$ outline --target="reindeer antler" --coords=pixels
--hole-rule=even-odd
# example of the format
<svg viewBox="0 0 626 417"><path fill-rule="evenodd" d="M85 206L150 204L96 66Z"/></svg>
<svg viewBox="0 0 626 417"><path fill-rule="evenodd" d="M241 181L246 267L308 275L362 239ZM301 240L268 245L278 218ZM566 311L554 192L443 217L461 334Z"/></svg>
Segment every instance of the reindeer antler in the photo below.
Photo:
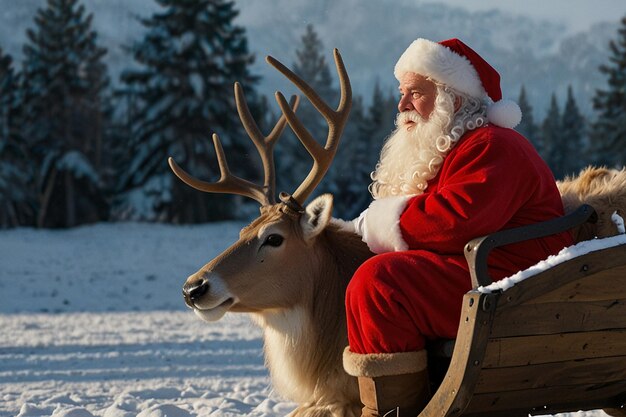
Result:
<svg viewBox="0 0 626 417"><path fill-rule="evenodd" d="M218 135L214 133L212 137L217 157L221 175L219 180L213 183L200 180L190 175L176 164L172 157L168 157L168 162L173 172L186 184L200 191L218 193L237 194L251 198L257 201L263 206L275 204L275 167L273 157L273 148L286 126L286 116L282 115L272 130L267 136L263 136L248 107L241 85L236 81L234 89L237 111L243 126L261 156L264 172L264 182L262 186L233 175L229 170L225 155ZM292 113L296 110L299 100L298 96L293 96L287 106Z"/></svg>
<svg viewBox="0 0 626 417"><path fill-rule="evenodd" d="M229 169L218 134L212 134L221 175L219 180L213 183L200 180L190 175L178 166L170 156L168 160L171 169L181 180L192 187L205 192L237 194L253 198L263 206L275 204L275 169L273 157L273 148L288 123L296 135L313 158L313 166L305 179L292 195L281 196L281 200L289 202L293 205L302 205L325 175L336 153L340 138L348 118L351 106L352 93L349 78L342 59L337 49L334 49L334 56L340 84L341 98L336 110L331 109L308 84L277 60L268 56L267 61L299 88L327 121L329 128L325 145L321 146L312 136L295 114L299 100L297 96L292 96L289 104L280 92L276 92L276 98L283 114L267 137L261 133L249 110L241 85L235 82L234 91L238 114L244 128L260 154L264 170L264 182L262 186L233 175Z"/></svg>
<svg viewBox="0 0 626 417"><path fill-rule="evenodd" d="M323 178L327 171L336 153L340 139L351 109L352 95L350 81L344 64L339 52L335 47L334 52L334 58L339 78L341 95L340 101L336 110L331 109L308 84L277 60L269 55L265 60L288 78L291 82L297 86L327 121L329 128L326 143L323 147L316 141L291 109L281 92L276 92L276 98L283 114L292 129L314 160L313 166L305 179L292 195L292 196L301 206Z"/></svg>

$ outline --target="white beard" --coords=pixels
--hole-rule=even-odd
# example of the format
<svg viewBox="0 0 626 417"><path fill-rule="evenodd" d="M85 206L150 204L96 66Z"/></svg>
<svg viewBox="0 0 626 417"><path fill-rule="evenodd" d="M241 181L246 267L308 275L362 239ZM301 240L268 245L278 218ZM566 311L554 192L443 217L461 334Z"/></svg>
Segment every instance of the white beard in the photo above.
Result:
<svg viewBox="0 0 626 417"><path fill-rule="evenodd" d="M420 195L428 188L428 182L438 174L445 158L466 131L475 129L487 124L486 105L483 101L452 90L444 86L438 86L434 109L426 121L416 111L402 112L396 118L396 128L385 143L381 151L380 160L371 176L373 181L370 185L369 189L374 199L399 195ZM455 113L455 101L457 97L462 99L462 106ZM413 122L409 129L408 120Z"/></svg>
<svg viewBox="0 0 626 417"><path fill-rule="evenodd" d="M454 144L449 135L453 113L436 109L426 121L415 111L399 113L396 120L397 127L387 140L381 152L380 161L372 175L373 182L370 186L370 191L375 199L388 196L401 195L415 195L423 193L426 189L429 181L437 175L445 157ZM407 120L411 120L415 123L408 129Z"/></svg>

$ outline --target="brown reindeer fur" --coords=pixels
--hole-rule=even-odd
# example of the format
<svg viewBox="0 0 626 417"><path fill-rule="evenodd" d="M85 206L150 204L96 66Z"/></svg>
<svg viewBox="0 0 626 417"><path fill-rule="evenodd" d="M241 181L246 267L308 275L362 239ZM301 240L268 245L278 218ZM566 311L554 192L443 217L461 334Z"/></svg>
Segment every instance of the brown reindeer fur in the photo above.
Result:
<svg viewBox="0 0 626 417"><path fill-rule="evenodd" d="M618 230L611 217L614 212L623 217L626 213L626 169L619 170L602 167L587 167L576 177L569 177L562 181L556 182L562 196L565 212L569 213L583 204L590 204L597 213L598 219L595 224L587 223L572 230L576 242L592 239L595 237L602 238L618 234Z"/></svg>
<svg viewBox="0 0 626 417"><path fill-rule="evenodd" d="M263 207L259 217L241 230L239 240L187 279L186 285L195 285L204 280L210 284L205 293L192 301L195 314L208 321L219 320L227 311L250 313L252 318L263 330L265 360L276 392L299 405L291 415L299 417L358 417L361 410L357 380L344 371L342 361L343 350L348 343L345 312L345 294L347 285L355 271L372 253L358 235L342 228L344 224L331 219L332 197L323 195L318 197L306 207L305 213L299 214L289 210L281 203ZM282 236L285 243L276 247L264 246L266 237L275 234Z"/></svg>
<svg viewBox="0 0 626 417"><path fill-rule="evenodd" d="M348 283L356 269L372 254L358 235L342 230L331 222L310 246L308 255L316 269L299 272L308 278L295 280L300 283L301 300L295 309L268 311L252 314L253 319L263 328L266 364L270 372L273 384L277 391L299 404L291 417L355 417L360 415L361 409L357 380L345 372L342 365L343 348L348 344L345 313L345 293ZM294 227L295 232L301 233L298 227Z"/></svg>
<svg viewBox="0 0 626 417"><path fill-rule="evenodd" d="M356 379L345 372L342 363L343 350L348 344L345 314L345 294L347 285L357 268L372 254L360 237L352 233L339 230L335 225L329 224L321 237L319 259L322 268L315 276L315 287L309 305L305 307L310 315L310 340L301 340L298 345L302 350L298 362L299 368L297 372L300 379L314 386L314 399L321 404L333 404L332 409L327 406L317 407L305 407L295 411L293 416L321 417L330 415L337 416L359 416L361 411L358 386Z"/></svg>

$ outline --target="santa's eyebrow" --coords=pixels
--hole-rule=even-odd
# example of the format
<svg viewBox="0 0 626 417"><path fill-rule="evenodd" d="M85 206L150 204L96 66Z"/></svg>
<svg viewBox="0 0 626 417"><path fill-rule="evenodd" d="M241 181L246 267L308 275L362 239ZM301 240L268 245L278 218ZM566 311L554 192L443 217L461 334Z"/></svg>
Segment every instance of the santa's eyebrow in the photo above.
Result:
<svg viewBox="0 0 626 417"><path fill-rule="evenodd" d="M401 92L405 90L410 92L414 92L417 91L421 92L425 91L425 88L422 86L416 85L412 85L414 86L408 86L403 89L401 85L400 87L399 85L398 90L401 91Z"/></svg>

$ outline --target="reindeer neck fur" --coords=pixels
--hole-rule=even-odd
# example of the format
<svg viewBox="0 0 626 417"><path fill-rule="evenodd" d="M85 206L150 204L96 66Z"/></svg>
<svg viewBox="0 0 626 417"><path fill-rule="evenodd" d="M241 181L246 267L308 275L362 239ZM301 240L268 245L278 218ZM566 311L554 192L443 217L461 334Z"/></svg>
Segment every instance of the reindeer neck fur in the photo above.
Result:
<svg viewBox="0 0 626 417"><path fill-rule="evenodd" d="M299 403L321 403L344 402L347 397L358 403L358 390L355 382L343 371L341 355L347 343L347 336L344 300L347 285L357 267L372 255L358 235L341 230L331 223L318 238L318 242L311 247L311 255L318 268L310 274L311 285L302 289L310 293L304 296L302 304L289 309L275 310L254 314L253 319L264 329L265 357L275 388L286 397Z"/></svg>

